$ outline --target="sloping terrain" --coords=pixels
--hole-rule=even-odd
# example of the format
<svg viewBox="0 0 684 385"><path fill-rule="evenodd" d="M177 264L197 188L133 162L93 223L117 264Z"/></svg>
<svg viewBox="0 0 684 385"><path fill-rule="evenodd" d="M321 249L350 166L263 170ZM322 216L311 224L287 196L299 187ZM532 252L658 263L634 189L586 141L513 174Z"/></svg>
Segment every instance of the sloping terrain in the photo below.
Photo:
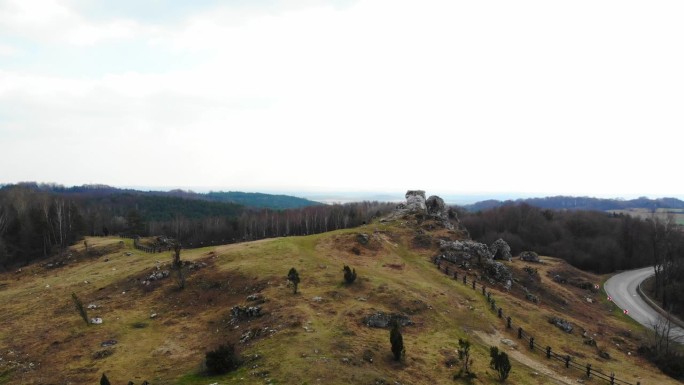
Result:
<svg viewBox="0 0 684 385"><path fill-rule="evenodd" d="M498 380L489 365L489 346L496 345L511 355L513 367L507 383L516 384L601 383L531 350L497 316L480 292L433 265L438 239L460 239L460 233L408 218L311 236L282 238L182 251L181 258L186 261L187 277L185 289L179 290L175 276L150 281L151 274L160 275L170 268L171 253L146 254L132 248L132 241L109 237L88 238L88 251L80 244L53 260L0 275L0 384L96 384L104 371L113 384L142 383L144 379L153 384L445 384L454 383L491 384ZM510 293L500 285L487 284L496 301L515 322L543 343L583 364L589 363L607 373L614 371L619 379L644 385L678 383L666 377L635 353L644 336L643 329L622 315L600 292L590 289L604 278L578 271L559 260L544 257L539 265L516 260L505 262L516 278ZM388 329L367 327L363 320L378 312L402 314L413 322L402 329L407 356L401 364L392 360ZM237 371L222 376L204 376L204 353L226 343L234 343L245 362ZM461 364L457 352L459 337L471 340L474 379L453 379ZM74 293L87 305L93 305L88 316L102 318L103 324L86 326L76 310L70 294ZM235 317L231 309L235 306L261 306L259 316ZM286 274L294 266L301 277L298 295L287 285ZM346 264L356 269L359 278L352 285L344 285L342 267ZM568 320L575 328L570 334L547 322L554 316ZM525 299L527 292L537 296L538 304Z"/></svg>

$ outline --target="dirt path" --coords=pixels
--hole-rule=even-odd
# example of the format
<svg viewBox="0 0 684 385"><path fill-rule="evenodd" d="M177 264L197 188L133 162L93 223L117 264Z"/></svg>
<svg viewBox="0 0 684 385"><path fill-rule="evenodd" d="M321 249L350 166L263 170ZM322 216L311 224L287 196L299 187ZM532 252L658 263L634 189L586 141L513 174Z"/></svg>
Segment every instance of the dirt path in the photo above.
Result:
<svg viewBox="0 0 684 385"><path fill-rule="evenodd" d="M508 355L515 360L533 369L541 375L545 376L551 383L565 385L577 385L576 381L556 372L544 364L522 353L515 348L507 347L501 343L501 339L506 338L497 331L495 334L490 334L480 331L475 331L474 334L484 341L487 345L494 346L498 346L508 353Z"/></svg>

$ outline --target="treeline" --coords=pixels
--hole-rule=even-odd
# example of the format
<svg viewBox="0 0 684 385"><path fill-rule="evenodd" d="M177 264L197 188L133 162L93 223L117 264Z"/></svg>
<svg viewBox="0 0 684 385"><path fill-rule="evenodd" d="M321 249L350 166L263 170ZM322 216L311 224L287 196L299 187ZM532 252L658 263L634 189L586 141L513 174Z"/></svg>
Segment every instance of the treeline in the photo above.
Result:
<svg viewBox="0 0 684 385"><path fill-rule="evenodd" d="M173 237L181 241L185 247L200 247L206 245L240 242L274 237L304 235L313 234L358 226L369 222L373 219L388 213L394 208L396 204L380 202L363 202L313 206L297 209L279 210L261 209L245 209L238 217L210 217L195 219L177 217L172 220L149 222L147 232L151 234L165 234Z"/></svg>
<svg viewBox="0 0 684 385"><path fill-rule="evenodd" d="M465 209L472 212L491 209L498 207L525 204L544 209L567 210L584 210L603 211L633 209L638 208L651 210L662 209L684 209L684 201L674 198L668 198L650 199L646 197L641 197L629 200L586 197L560 196L552 196L554 197L530 198L503 201L497 200L487 200L464 206Z"/></svg>
<svg viewBox="0 0 684 385"><path fill-rule="evenodd" d="M529 250L542 254L561 258L581 269L595 272L599 274L654 265L659 267L656 271L656 296L664 308L680 314L684 314L684 263L684 231L670 219L663 220L656 218L641 219L622 214L614 214L592 211L557 211L539 208L526 204L504 206L476 213L460 212L461 221L474 240L489 244L501 237L508 243L514 256L522 251Z"/></svg>
<svg viewBox="0 0 684 385"><path fill-rule="evenodd" d="M112 235L166 236L178 239L187 247L237 242L273 237L311 234L357 226L391 210L395 206L389 203L365 202L340 205L320 205L288 210L253 209L232 203L215 202L169 196L140 195L130 193L67 195L19 185L0 188L0 269L6 269L52 255L85 236Z"/></svg>

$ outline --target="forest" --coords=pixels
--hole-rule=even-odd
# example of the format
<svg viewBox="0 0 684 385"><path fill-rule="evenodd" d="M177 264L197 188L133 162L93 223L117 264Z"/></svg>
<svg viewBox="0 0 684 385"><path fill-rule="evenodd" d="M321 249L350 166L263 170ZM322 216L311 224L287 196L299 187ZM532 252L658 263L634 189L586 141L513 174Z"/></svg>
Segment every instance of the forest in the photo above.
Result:
<svg viewBox="0 0 684 385"><path fill-rule="evenodd" d="M581 269L601 274L647 266L657 266L655 280L655 295L662 307L684 316L684 263L684 230L670 218L664 219L657 217L642 219L623 214L613 214L596 211L562 210L541 209L524 203L504 206L473 213L459 210L461 222L467 229L473 239L489 245L500 237L510 245L513 256L526 250L549 256L558 257Z"/></svg>
<svg viewBox="0 0 684 385"><path fill-rule="evenodd" d="M88 235L155 236L160 235L177 239L185 248L254 240L263 238L311 234L357 226L392 210L394 203L363 202L340 205L315 205L283 210L249 207L229 202L186 198L172 195L139 194L134 191L109 190L61 192L53 188L38 188L34 185L13 185L0 188L0 269L8 269L25 265L33 261L51 256ZM258 193L257 197L263 206L265 195ZM282 196L276 196L277 204L283 204Z"/></svg>

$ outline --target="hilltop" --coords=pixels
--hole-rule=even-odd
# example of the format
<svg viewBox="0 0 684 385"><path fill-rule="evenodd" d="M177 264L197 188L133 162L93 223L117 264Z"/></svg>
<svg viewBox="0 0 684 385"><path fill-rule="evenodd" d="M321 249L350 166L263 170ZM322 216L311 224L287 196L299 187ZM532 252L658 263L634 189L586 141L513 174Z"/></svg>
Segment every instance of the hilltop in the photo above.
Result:
<svg viewBox="0 0 684 385"><path fill-rule="evenodd" d="M489 347L495 345L510 355L513 367L508 384L575 384L586 379L581 371L565 369L562 362L546 359L542 353L529 350L524 340L518 340L514 328L509 331L480 290L482 284L512 321L560 354L569 355L579 365L590 364L606 373L615 372L620 380L644 385L676 384L635 353L646 333L592 288L607 278L579 271L560 260L542 255L537 263L507 255L504 244L492 248L470 241L452 211L445 208L440 199L412 191L405 203L389 216L362 226L307 236L285 237L181 251L187 271L186 289L179 290L174 277L163 278L171 263L171 253L146 254L134 248L131 240L112 237L87 237L87 247L80 242L53 259L0 275L0 324L0 384L96 383L104 371L114 385L147 380L152 384L447 384L454 383L491 384L498 380L489 365ZM207 378L201 371L205 353L224 343L235 343L245 363L236 372ZM387 329L381 327L382 313L395 315L411 321L402 329L407 353L402 364L392 360ZM459 337L472 342L474 380L452 379L461 364L457 352ZM86 305L93 305L89 316L102 318L102 324L86 326L74 308L70 293L76 293ZM296 296L284 278L291 267L298 269L301 280ZM342 267L346 264L356 269L359 278L352 285L343 284ZM570 334L548 321L554 317L574 326ZM260 306L259 315L251 317L232 308ZM490 271L477 269L475 259L481 257ZM476 290L469 284L477 277Z"/></svg>

